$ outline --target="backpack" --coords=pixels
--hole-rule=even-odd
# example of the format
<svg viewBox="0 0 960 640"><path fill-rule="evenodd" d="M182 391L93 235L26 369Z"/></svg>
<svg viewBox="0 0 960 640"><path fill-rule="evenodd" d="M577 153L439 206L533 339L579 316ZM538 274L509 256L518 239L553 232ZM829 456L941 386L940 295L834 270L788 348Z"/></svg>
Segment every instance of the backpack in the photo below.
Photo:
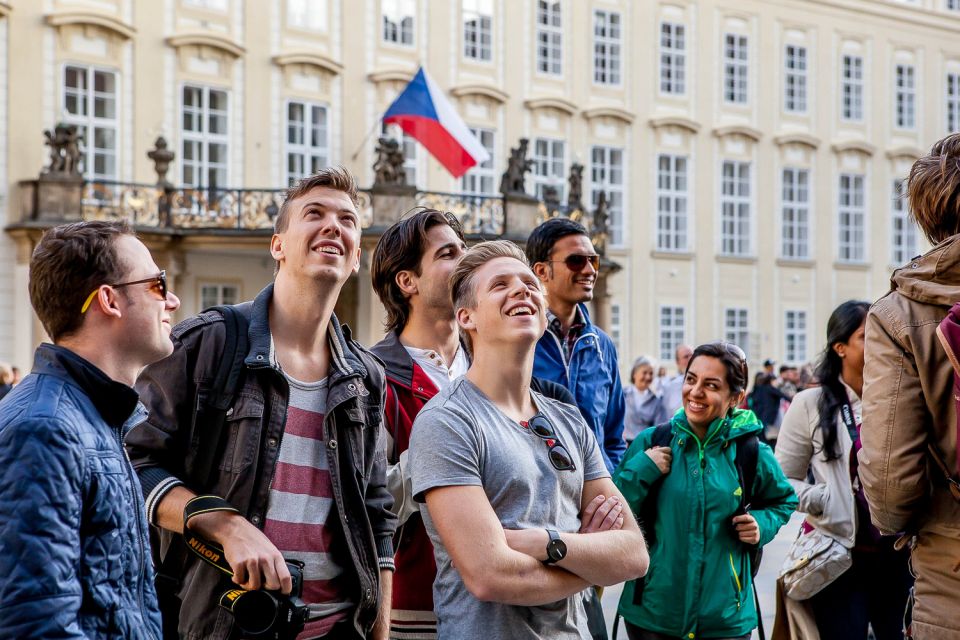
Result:
<svg viewBox="0 0 960 640"><path fill-rule="evenodd" d="M734 461L742 492L740 499L740 508L759 506L752 504L754 483L756 478L759 450L759 437L755 434L749 434L736 439L737 447ZM656 506L658 496L664 476L662 474L660 479L651 487L641 507L639 515L640 524L649 547L655 540L653 525L656 515ZM651 442L650 447L669 446L673 436L670 422L656 426ZM762 547L758 546L750 549L751 579L756 576L762 557ZM644 582L639 580L635 584L634 604L640 604L642 597Z"/></svg>
<svg viewBox="0 0 960 640"><path fill-rule="evenodd" d="M957 469L953 474L948 467L944 457L934 442L928 442L928 450L933 460L943 476L954 500L960 503L960 362L957 357L960 352L960 303L953 305L945 317L937 327L936 334L953 368L953 395L957 417L955 426L957 439Z"/></svg>
<svg viewBox="0 0 960 640"><path fill-rule="evenodd" d="M209 308L203 312L216 311L223 317L226 333L219 366L210 388L198 391L195 407L194 423L207 425L203 432L193 434L191 445L197 453L188 478L195 487L205 488L210 486L215 462L223 453L222 449L227 440L221 437L228 412L241 385L244 373L244 362L249 346L247 335L248 319L235 305L223 305ZM160 558L161 547L157 527L151 527L150 536L156 574L155 583L163 625L163 639L168 640L179 640L178 625L181 602L177 596L188 554L183 536L173 535L165 554Z"/></svg>

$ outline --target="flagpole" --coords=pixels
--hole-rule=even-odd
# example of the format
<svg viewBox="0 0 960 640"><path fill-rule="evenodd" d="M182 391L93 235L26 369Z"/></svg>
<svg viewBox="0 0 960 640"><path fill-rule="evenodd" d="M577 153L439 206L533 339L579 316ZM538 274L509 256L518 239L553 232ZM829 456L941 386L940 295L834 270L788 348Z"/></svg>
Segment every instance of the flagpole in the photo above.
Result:
<svg viewBox="0 0 960 640"><path fill-rule="evenodd" d="M360 153L371 137L376 129L382 123L383 115L381 115L372 126L351 157L351 161L356 160Z"/></svg>

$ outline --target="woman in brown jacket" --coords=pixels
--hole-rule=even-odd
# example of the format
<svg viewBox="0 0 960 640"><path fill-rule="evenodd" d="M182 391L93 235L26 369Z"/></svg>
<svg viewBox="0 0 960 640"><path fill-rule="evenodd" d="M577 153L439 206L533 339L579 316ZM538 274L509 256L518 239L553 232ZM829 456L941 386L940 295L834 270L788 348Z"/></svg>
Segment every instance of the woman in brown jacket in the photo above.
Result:
<svg viewBox="0 0 960 640"><path fill-rule="evenodd" d="M916 577L912 632L916 640L960 640L960 505L951 496L942 473L932 461L931 447L951 471L956 468L956 412L952 386L952 368L934 332L952 305L960 298L960 134L953 134L936 143L929 153L913 164L907 184L911 213L934 248L893 273L890 292L874 304L867 318L864 381L862 443L859 468L873 522L883 534L905 533L902 542L911 542L911 561Z"/></svg>

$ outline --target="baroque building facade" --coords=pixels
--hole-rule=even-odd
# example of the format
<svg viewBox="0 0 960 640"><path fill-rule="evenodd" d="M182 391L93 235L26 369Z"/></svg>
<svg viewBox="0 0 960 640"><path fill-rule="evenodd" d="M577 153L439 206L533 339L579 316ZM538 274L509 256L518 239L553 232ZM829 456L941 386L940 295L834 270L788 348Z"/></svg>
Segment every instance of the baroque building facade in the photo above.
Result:
<svg viewBox="0 0 960 640"><path fill-rule="evenodd" d="M111 210L136 211L158 178L147 153L162 135L175 155L166 178L178 189L180 221L165 225L154 217L135 220L183 302L180 318L211 305L251 298L273 275L267 248L269 220L240 225L245 211L272 212L281 188L321 166L343 163L367 186L373 181L374 141L382 135L400 139L407 182L435 202L495 198L510 148L527 137L534 166L526 191L540 197L551 186L563 197L572 164L583 165L584 200L592 207L604 193L610 212L607 258L622 267L606 283L607 296L595 303L619 348L624 369L641 352L669 361L676 344L723 338L742 344L751 359L804 363L816 357L830 310L846 298L874 299L886 291L891 271L925 249L898 193L910 165L932 142L960 126L960 3L955 0L281 0L0 0L0 219L8 231L0 238L0 358L28 368L33 348L44 336L27 302L27 264L40 230L33 183L48 159L41 132L64 121L82 132L83 217L104 216ZM378 119L421 64L430 72L493 158L458 180L451 177L418 144ZM341 301L340 312L366 343L379 338L381 310L371 294L366 266ZM364 248L372 249L377 224L371 222Z"/></svg>

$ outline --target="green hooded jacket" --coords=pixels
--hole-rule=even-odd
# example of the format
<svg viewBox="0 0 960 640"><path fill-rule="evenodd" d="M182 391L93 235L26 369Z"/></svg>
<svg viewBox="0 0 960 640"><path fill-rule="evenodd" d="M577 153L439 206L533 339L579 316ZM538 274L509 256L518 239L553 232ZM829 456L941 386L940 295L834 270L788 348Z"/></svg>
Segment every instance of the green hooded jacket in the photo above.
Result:
<svg viewBox="0 0 960 640"><path fill-rule="evenodd" d="M650 563L640 604L634 604L635 580L625 584L618 611L630 623L647 630L682 638L727 638L745 635L757 626L757 614L753 598L749 549L739 541L731 521L740 504L741 491L734 461L738 437L760 432L763 427L751 410L735 410L730 417L719 418L710 425L703 443L695 436L681 408L671 420L672 465L659 490L653 523L655 540L649 551ZM770 447L760 443L751 512L760 527L760 546L770 542L798 505L794 490L786 479ZM632 444L614 474L614 479L634 513L639 513L646 496L661 475L657 465L644 453L650 446L655 427L644 430Z"/></svg>

